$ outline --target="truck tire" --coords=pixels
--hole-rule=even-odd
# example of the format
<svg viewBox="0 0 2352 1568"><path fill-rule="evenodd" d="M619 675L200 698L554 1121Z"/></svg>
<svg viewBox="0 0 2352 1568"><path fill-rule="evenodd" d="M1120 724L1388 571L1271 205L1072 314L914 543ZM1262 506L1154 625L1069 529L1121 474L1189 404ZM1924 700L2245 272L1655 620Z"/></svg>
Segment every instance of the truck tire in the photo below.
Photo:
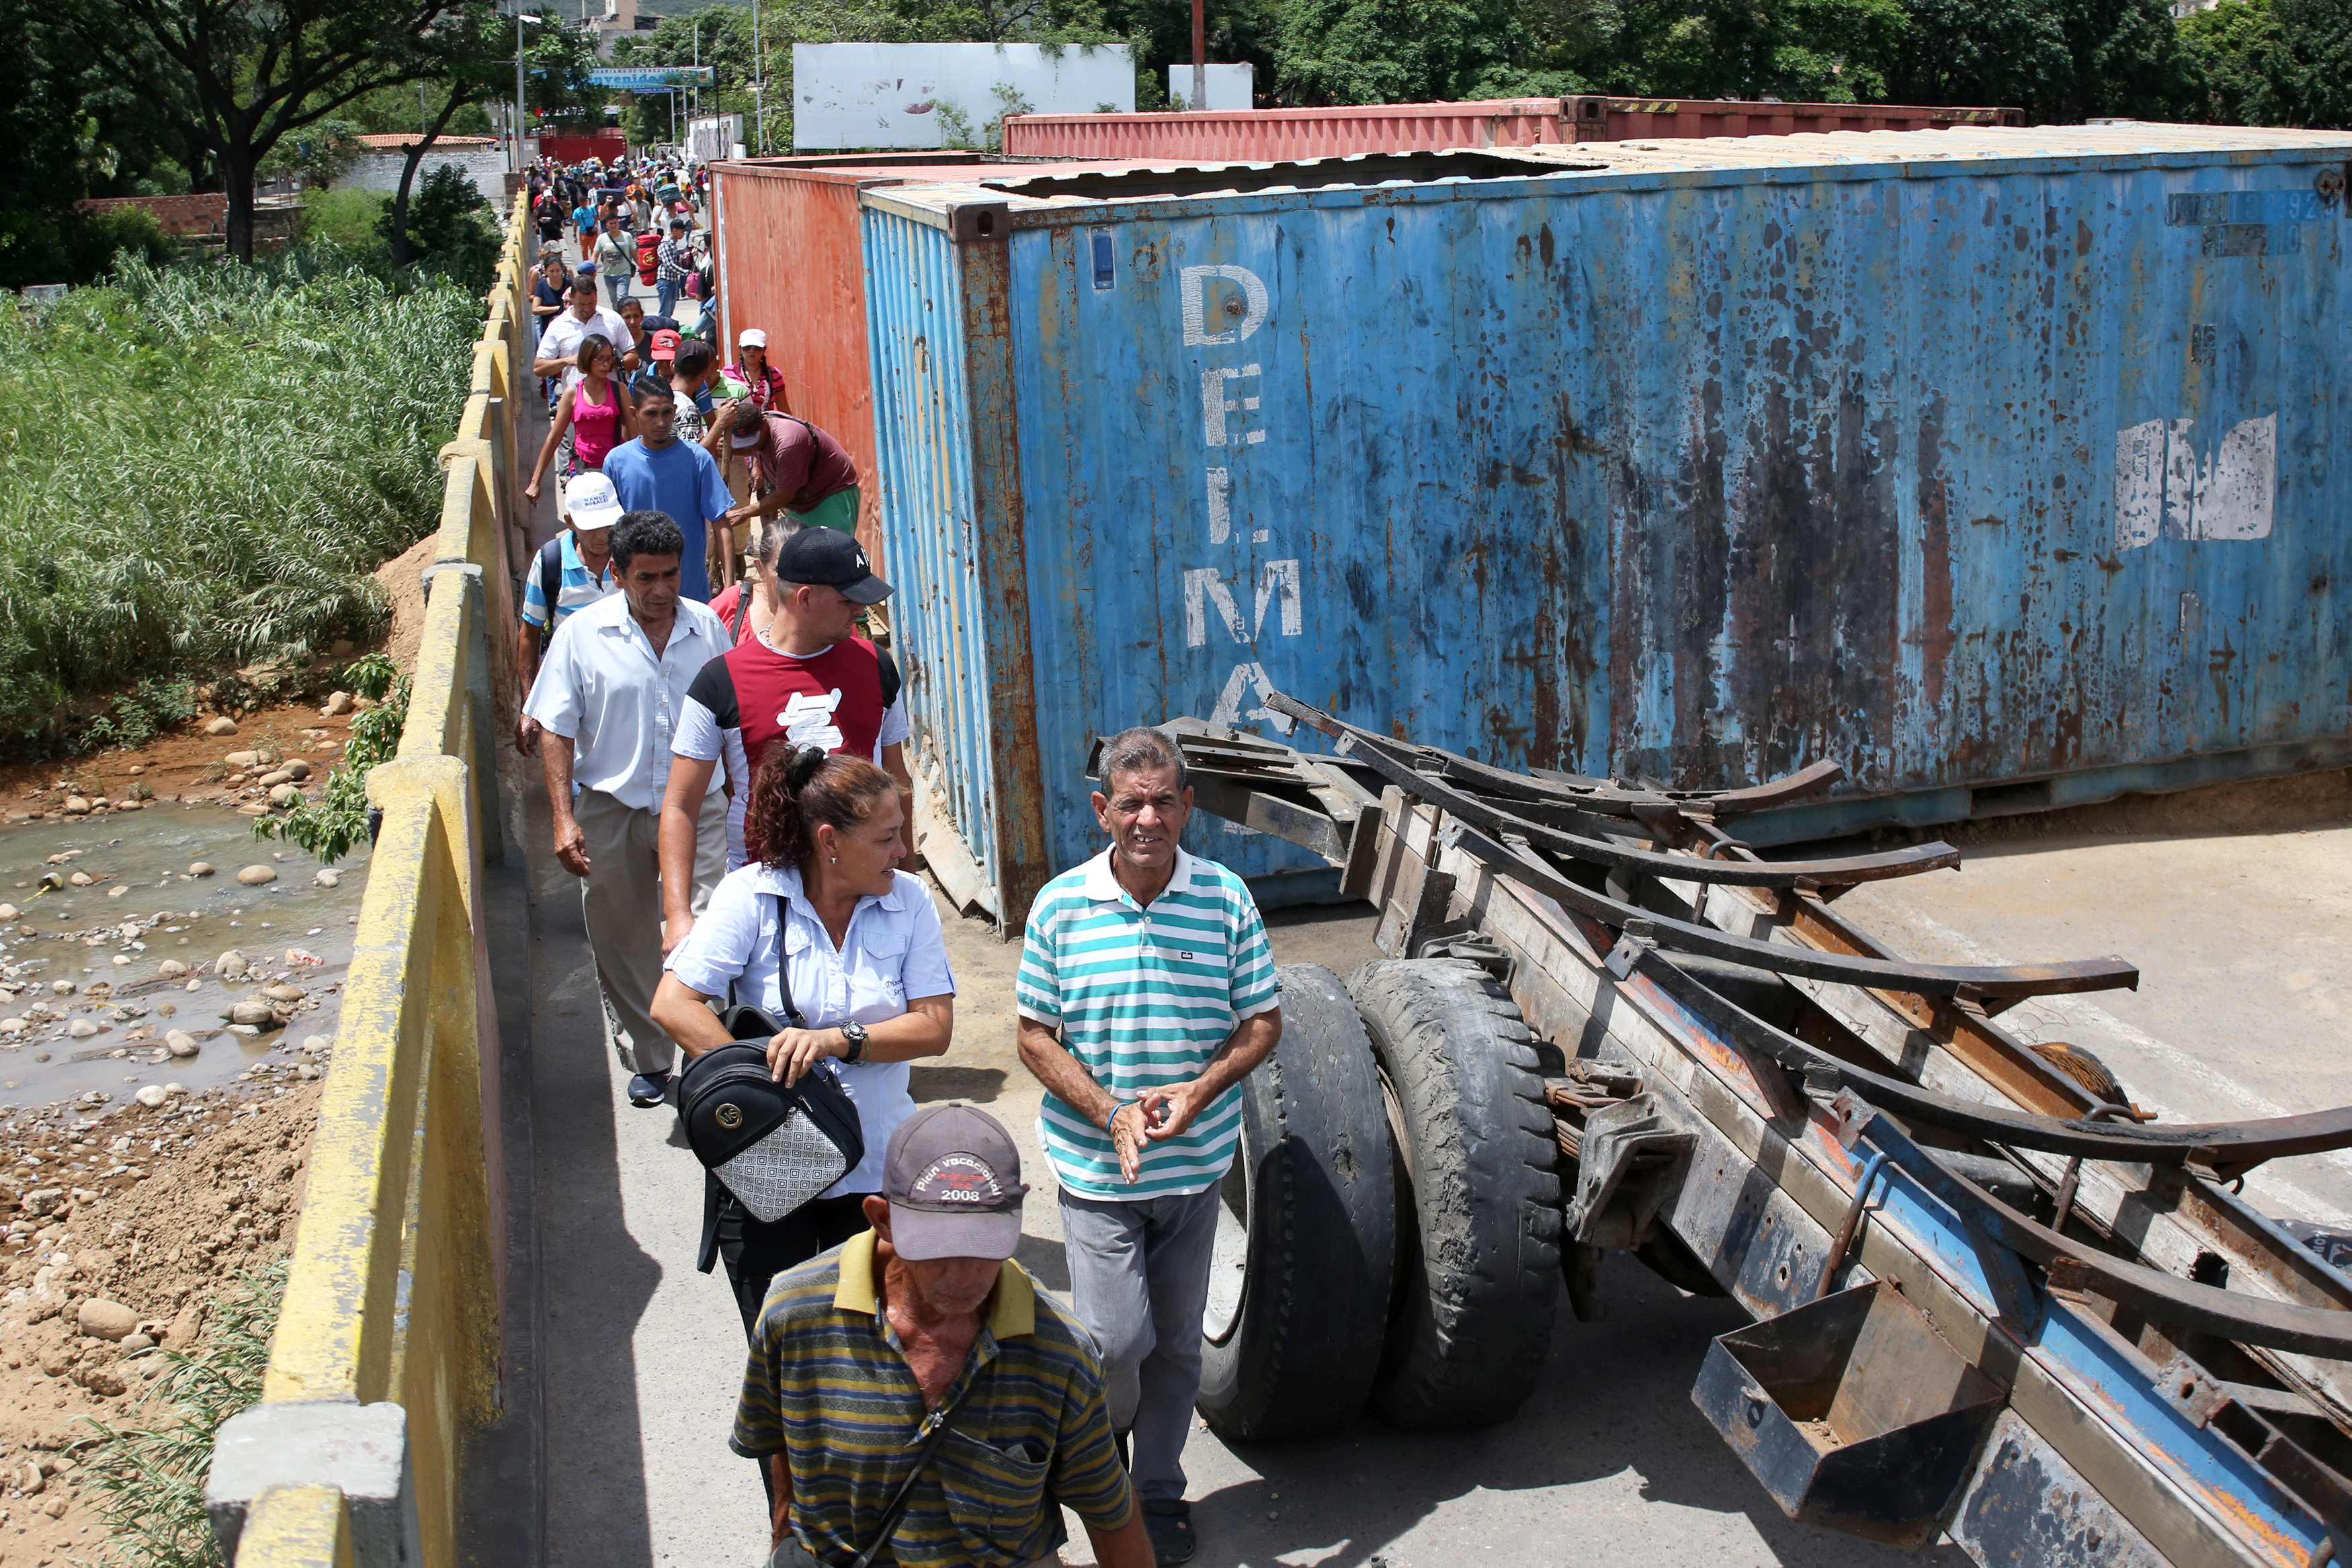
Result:
<svg viewBox="0 0 2352 1568"><path fill-rule="evenodd" d="M1390 1423L1411 1427L1461 1427L1494 1424L1512 1417L1533 1389L1549 1349L1560 1288L1559 1239L1562 1223L1553 1120L1543 1100L1540 1060L1517 1008L1482 968L1459 959L1428 959L1367 963L1349 981L1390 1092L1402 1147L1398 1171L1399 1282L1380 1380L1369 1407Z"/></svg>
<svg viewBox="0 0 2352 1568"><path fill-rule="evenodd" d="M1283 1033L1272 1057L1243 1081L1243 1126L1239 1151L1227 1175L1203 1333L1202 1378L1195 1406L1220 1435L1237 1439L1276 1439L1332 1430L1360 1415L1380 1365L1393 1280L1396 1218L1389 1125L1370 1047L1354 1003L1336 975L1319 965L1281 967Z"/></svg>

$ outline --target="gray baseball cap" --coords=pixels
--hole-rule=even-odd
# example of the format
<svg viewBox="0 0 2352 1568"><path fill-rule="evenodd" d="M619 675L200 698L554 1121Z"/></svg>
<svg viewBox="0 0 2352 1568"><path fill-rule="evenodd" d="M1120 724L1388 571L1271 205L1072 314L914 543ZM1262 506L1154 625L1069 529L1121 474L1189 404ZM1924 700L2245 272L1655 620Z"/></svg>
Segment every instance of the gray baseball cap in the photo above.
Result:
<svg viewBox="0 0 2352 1568"><path fill-rule="evenodd" d="M990 1114L959 1102L921 1107L896 1128L887 1148L882 1193L890 1206L891 1246L901 1257L916 1260L949 1258L1010 1259L1019 1243L1023 1198L1029 1188L1020 1181L1019 1155L1006 1129Z"/></svg>

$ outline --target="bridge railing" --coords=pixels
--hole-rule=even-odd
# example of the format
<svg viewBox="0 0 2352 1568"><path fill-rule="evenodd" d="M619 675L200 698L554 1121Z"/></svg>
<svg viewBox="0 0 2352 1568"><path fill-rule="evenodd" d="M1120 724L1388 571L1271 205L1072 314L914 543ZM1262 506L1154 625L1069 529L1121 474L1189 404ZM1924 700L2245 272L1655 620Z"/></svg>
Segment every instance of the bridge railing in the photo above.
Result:
<svg viewBox="0 0 2352 1568"><path fill-rule="evenodd" d="M216 1441L205 1506L236 1568L456 1568L459 1449L465 1432L492 1417L498 1399L504 1205L497 1136L499 1042L489 985L479 871L501 855L495 758L501 695L514 691L511 593L519 551L518 407L535 345L528 308L527 210L518 196L473 360L471 389L455 437L440 453L446 476L436 560L425 573L425 624L399 753L369 774L369 800L381 813L288 1282L258 1405L224 1425Z"/></svg>

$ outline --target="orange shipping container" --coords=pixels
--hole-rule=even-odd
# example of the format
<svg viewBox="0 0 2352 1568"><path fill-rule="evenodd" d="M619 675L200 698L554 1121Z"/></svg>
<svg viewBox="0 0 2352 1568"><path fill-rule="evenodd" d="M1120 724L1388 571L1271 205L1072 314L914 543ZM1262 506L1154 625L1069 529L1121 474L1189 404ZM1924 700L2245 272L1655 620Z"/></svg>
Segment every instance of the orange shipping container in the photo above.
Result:
<svg viewBox="0 0 2352 1568"><path fill-rule="evenodd" d="M1651 99L1588 96L1454 102L1174 113L1014 116L1003 122L1007 155L1083 158L1274 161L1381 152L1528 146L1541 143L1818 132L1927 130L1963 125L2022 124L2021 111L1998 109L1686 99Z"/></svg>
<svg viewBox="0 0 2352 1568"><path fill-rule="evenodd" d="M739 334L753 327L768 332L768 362L782 373L787 411L832 434L854 457L861 477L859 539L887 573L880 541L877 444L867 350L863 248L858 191L876 185L984 178L989 173L1034 174L1068 169L1071 165L1024 163L992 167L978 153L924 152L750 160L712 163L714 246L723 363L734 361Z"/></svg>

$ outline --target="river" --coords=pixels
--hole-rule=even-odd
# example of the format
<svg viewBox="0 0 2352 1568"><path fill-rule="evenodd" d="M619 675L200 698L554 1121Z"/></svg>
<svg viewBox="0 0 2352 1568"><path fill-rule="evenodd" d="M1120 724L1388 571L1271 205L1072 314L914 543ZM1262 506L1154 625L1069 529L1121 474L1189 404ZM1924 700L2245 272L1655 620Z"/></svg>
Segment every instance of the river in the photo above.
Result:
<svg viewBox="0 0 2352 1568"><path fill-rule="evenodd" d="M217 807L156 803L137 813L35 822L0 829L0 902L16 909L16 919L0 919L0 1111L54 1104L100 1091L118 1104L149 1084L178 1084L190 1091L227 1083L260 1062L303 1063L305 1041L332 1043L366 875L365 846L335 866L337 886L319 885L320 862L293 846L254 840L248 818ZM247 1037L228 1030L227 1009L278 983L304 992L286 1025ZM196 1038L195 1056L172 1058L163 1037L175 1029ZM258 887L239 883L238 871L257 864L275 870L278 880ZM245 977L224 977L219 960L233 951L252 967ZM44 888L47 873L88 875L89 884ZM191 875L196 862L218 868L210 875ZM165 964L187 965L189 975L166 975Z"/></svg>

